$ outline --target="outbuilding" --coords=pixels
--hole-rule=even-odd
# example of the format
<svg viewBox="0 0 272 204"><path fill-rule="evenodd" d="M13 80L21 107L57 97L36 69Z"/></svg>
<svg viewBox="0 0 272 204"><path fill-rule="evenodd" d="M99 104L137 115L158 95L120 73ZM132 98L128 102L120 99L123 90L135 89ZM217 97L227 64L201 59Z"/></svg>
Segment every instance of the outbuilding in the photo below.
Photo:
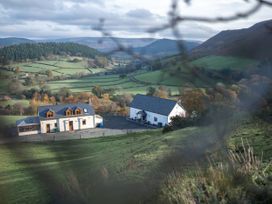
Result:
<svg viewBox="0 0 272 204"><path fill-rule="evenodd" d="M129 118L131 120L137 121L144 124L148 124L157 126L162 127L169 124L171 122L171 118L175 116L186 117L186 112L182 105L177 102L173 100L156 97L137 94L134 98L130 105Z"/></svg>

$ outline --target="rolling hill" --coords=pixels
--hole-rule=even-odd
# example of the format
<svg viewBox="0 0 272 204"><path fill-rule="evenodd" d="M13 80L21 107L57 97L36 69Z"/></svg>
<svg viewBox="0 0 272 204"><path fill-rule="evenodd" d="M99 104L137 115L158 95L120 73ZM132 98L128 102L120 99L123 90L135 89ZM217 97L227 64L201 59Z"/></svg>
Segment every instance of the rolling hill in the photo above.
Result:
<svg viewBox="0 0 272 204"><path fill-rule="evenodd" d="M211 55L217 55L232 56L249 58L260 59L268 58L272 58L272 20L267 20L269 21L264 21L256 24L251 27L243 29L235 30L231 30L223 31L208 40L199 46L192 50L192 56L195 58Z"/></svg>
<svg viewBox="0 0 272 204"><path fill-rule="evenodd" d="M102 52L110 52L117 48L116 41L115 43L113 39L105 37L80 37L76 38L66 38L51 40L44 40L47 42L71 42L89 46ZM145 46L155 41L157 39L149 38L115 38L118 42L125 46L130 47L140 47Z"/></svg>
<svg viewBox="0 0 272 204"><path fill-rule="evenodd" d="M8 38L0 38L0 47L2 47L7 46L20 44L25 43L34 43L36 42L25 38L22 38L10 37Z"/></svg>
<svg viewBox="0 0 272 204"><path fill-rule="evenodd" d="M135 51L136 52L142 55L149 57L161 57L174 55L179 53L180 51L176 40L164 39L160 39L148 45L143 47L139 47L134 49ZM188 51L189 51L198 46L201 43L194 41L182 41L183 44L187 50Z"/></svg>

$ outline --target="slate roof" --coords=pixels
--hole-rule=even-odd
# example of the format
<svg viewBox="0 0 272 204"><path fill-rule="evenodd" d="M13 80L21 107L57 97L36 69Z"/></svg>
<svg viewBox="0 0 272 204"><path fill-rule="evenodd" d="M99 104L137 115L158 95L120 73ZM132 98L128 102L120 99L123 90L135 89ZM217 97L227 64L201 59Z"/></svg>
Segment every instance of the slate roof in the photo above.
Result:
<svg viewBox="0 0 272 204"><path fill-rule="evenodd" d="M46 116L46 114L49 110L54 111L55 114L53 118L49 118L52 119L67 117L64 112L69 108L73 110L73 111L80 107L81 111L82 109L83 115L95 115L95 112L91 105L83 103L79 103L77 104L66 104L54 105L40 106L38 109L38 116L39 116L41 120L47 119Z"/></svg>
<svg viewBox="0 0 272 204"><path fill-rule="evenodd" d="M177 102L172 100L160 98L159 97L149 96L138 94L134 97L134 98L130 105L130 107L140 109L146 111L148 111L166 116L167 116L170 114Z"/></svg>
<svg viewBox="0 0 272 204"><path fill-rule="evenodd" d="M22 119L16 121L16 126L25 126L32 125L36 125L40 123L40 120L38 116L32 116L34 117L29 117Z"/></svg>

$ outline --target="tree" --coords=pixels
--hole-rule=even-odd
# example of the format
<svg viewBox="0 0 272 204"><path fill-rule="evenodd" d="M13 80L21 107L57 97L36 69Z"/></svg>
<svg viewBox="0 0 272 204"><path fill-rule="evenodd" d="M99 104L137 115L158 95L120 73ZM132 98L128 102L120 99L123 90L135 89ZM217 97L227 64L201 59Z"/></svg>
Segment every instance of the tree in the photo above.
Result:
<svg viewBox="0 0 272 204"><path fill-rule="evenodd" d="M68 97L71 95L72 95L72 94L71 90L66 87L62 87L59 91L58 94L59 96Z"/></svg>
<svg viewBox="0 0 272 204"><path fill-rule="evenodd" d="M162 98L168 98L168 93L169 93L167 89L163 86L161 86L155 91L154 96Z"/></svg>
<svg viewBox="0 0 272 204"><path fill-rule="evenodd" d="M156 92L156 88L152 87L148 87L147 90L147 94L146 95L150 96L154 96L155 92Z"/></svg>
<svg viewBox="0 0 272 204"><path fill-rule="evenodd" d="M15 70L15 73L18 74L21 72L21 68L17 66Z"/></svg>
<svg viewBox="0 0 272 204"><path fill-rule="evenodd" d="M47 94L43 94L42 97L42 102L45 104L49 104L50 100Z"/></svg>
<svg viewBox="0 0 272 204"><path fill-rule="evenodd" d="M53 74L51 70L47 70L46 73L47 76L50 81L53 77Z"/></svg>
<svg viewBox="0 0 272 204"><path fill-rule="evenodd" d="M24 85L27 86L33 86L35 83L34 79L32 78L34 77L29 76L25 78L25 80Z"/></svg>
<svg viewBox="0 0 272 204"><path fill-rule="evenodd" d="M103 90L100 86L96 86L92 88L92 93L98 97L101 98L104 91Z"/></svg>
<svg viewBox="0 0 272 204"><path fill-rule="evenodd" d="M19 113L21 115L25 114L24 113L24 107L21 103L17 102L19 103L15 103L12 107L12 111L16 114Z"/></svg>
<svg viewBox="0 0 272 204"><path fill-rule="evenodd" d="M182 104L185 108L188 113L191 114L195 111L198 113L200 113L204 112L207 108L207 102L208 98L206 94L205 90L201 89L197 89L191 88L193 89L187 89L181 90L180 99Z"/></svg>
<svg viewBox="0 0 272 204"><path fill-rule="evenodd" d="M13 79L9 84L8 82L8 91L12 94L20 94L23 90L23 86L21 82L17 79Z"/></svg>
<svg viewBox="0 0 272 204"><path fill-rule="evenodd" d="M107 58L102 56L96 56L95 59L95 63L98 67L102 67L103 68L107 67L109 63Z"/></svg>

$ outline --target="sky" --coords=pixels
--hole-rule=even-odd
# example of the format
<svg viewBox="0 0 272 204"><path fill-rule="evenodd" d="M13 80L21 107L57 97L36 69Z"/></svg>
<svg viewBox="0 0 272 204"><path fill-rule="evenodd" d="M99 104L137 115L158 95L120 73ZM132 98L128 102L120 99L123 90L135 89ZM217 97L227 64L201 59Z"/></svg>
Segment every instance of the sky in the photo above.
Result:
<svg viewBox="0 0 272 204"><path fill-rule="evenodd" d="M33 39L46 39L76 37L97 37L102 36L100 32L94 30L101 18L105 19L105 24L104 28L115 37L138 38L144 37L165 38L173 38L172 32L168 30L151 34L146 31L152 28L157 27L167 22L171 0L0 0L0 37L23 37ZM246 19L236 21L229 23L221 23L211 24L195 22L184 22L179 25L179 29L184 39L203 41L223 30L245 28L264 20L272 19L272 8L263 7L259 12ZM181 15L213 17L218 16L227 16L239 12L244 11L254 5L255 0L191 0L190 6L184 3L180 0L179 11Z"/></svg>

